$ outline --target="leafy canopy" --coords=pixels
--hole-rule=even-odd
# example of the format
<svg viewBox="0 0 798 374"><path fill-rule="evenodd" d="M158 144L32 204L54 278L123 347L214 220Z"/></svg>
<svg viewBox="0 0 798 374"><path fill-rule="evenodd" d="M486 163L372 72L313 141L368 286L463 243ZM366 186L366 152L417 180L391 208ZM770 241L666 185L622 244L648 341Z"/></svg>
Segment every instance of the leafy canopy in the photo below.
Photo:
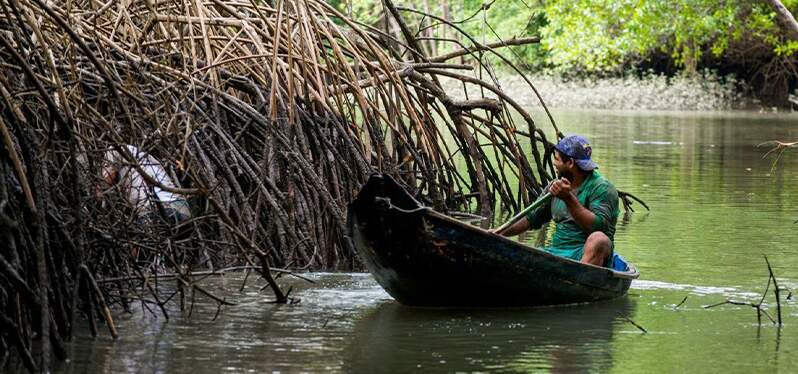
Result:
<svg viewBox="0 0 798 374"><path fill-rule="evenodd" d="M731 48L753 42L763 44L780 56L792 56L798 49L798 42L786 39L776 21L775 15L764 2L741 0L507 0L491 2L487 10L480 11L485 3L475 0L456 1L396 0L396 5L427 11L439 16L448 13L451 21L469 20L458 25L481 42L537 35L542 37L542 44L517 47L505 54L515 62L531 70L550 69L561 71L606 72L619 70L655 53L669 55L677 65L694 72L703 56L723 57ZM335 0L335 4L343 11L351 11L353 17L369 24L377 24L383 8L380 2L371 0ZM438 41L438 53L458 48L455 43ZM452 38L454 33L436 28L433 37ZM790 10L798 7L798 0L783 0L784 5ZM418 28L421 17L407 15L412 25ZM424 24L429 25L431 20L425 19Z"/></svg>

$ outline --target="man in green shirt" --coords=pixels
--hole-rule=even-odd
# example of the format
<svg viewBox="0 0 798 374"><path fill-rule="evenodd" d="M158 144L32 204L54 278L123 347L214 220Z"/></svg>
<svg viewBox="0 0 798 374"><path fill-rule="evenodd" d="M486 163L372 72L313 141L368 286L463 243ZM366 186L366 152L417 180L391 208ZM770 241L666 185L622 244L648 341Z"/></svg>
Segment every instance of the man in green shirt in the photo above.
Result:
<svg viewBox="0 0 798 374"><path fill-rule="evenodd" d="M616 221L619 214L618 193L614 186L594 169L598 167L591 159L592 149L584 136L572 135L562 139L555 147L554 165L559 177L548 188L554 198L550 202L531 212L527 216L498 234L506 236L514 236L531 228L536 230L551 219L556 223L556 229L550 246L543 249L556 255L599 266L606 266L612 254Z"/></svg>

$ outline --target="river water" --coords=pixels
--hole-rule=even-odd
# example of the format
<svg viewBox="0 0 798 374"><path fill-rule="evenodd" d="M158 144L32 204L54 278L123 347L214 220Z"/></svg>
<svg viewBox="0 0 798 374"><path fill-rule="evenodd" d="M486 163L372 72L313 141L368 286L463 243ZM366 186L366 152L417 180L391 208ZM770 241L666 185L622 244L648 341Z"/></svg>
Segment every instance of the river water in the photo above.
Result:
<svg viewBox="0 0 798 374"><path fill-rule="evenodd" d="M238 305L222 309L215 321L216 303L197 295L192 315L173 310L170 322L139 310L116 317L121 338L114 342L105 332L95 339L82 335L68 346L72 360L58 369L63 372L146 373L295 372L619 372L798 372L798 308L795 295L781 303L784 326L779 330L766 319L759 326L753 307L725 305L707 309L703 307L729 299L746 302L758 302L769 275L762 255L767 255L782 287L798 290L798 205L798 154L785 154L775 169L763 155L767 149L755 146L770 139L798 140L798 116L737 113L698 114L670 113L564 112L555 114L562 129L588 136L601 171L619 188L643 198L653 209L649 213L636 204L636 212L620 219L615 241L619 252L637 265L642 275L624 299L588 305L530 309L426 309L403 307L391 299L368 274L307 273L315 283L281 277L282 285L295 287L292 295L302 299L297 305L270 305L268 291L258 292L263 282L250 280L242 293L238 291L244 277L240 274L209 278L202 283ZM764 301L769 314L776 316L775 299L771 292ZM628 320L647 330L645 334Z"/></svg>

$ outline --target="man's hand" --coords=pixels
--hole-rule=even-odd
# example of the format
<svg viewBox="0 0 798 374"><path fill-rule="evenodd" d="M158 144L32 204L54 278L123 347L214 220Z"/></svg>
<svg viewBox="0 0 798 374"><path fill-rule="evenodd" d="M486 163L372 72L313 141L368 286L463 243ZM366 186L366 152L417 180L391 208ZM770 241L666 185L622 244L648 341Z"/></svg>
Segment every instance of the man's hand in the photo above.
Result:
<svg viewBox="0 0 798 374"><path fill-rule="evenodd" d="M582 230L588 233L592 233L595 220L595 214L581 204L575 194L570 181L564 178L556 179L549 188L551 194L564 201L570 214L573 219Z"/></svg>
<svg viewBox="0 0 798 374"><path fill-rule="evenodd" d="M562 200L566 200L572 197L573 195L570 181L564 178L561 178L554 181L549 188L550 193L554 196Z"/></svg>

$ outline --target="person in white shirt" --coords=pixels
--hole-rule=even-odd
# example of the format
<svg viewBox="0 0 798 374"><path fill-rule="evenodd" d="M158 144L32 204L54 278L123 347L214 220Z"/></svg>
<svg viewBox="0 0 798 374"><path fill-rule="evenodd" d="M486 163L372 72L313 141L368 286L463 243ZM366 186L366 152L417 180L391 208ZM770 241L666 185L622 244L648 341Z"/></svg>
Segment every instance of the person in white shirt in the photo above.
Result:
<svg viewBox="0 0 798 374"><path fill-rule="evenodd" d="M121 196L125 198L139 218L138 222L142 224L166 220L168 224L175 225L189 219L191 215L188 203L184 196L166 191L156 185L150 186L137 168L118 152L114 150L110 150L105 153L102 170L102 177L110 188L117 188ZM173 188L177 185L170 177L160 162L152 156L137 147L130 145L126 145L127 150L137 161L143 171L152 178L164 186Z"/></svg>

